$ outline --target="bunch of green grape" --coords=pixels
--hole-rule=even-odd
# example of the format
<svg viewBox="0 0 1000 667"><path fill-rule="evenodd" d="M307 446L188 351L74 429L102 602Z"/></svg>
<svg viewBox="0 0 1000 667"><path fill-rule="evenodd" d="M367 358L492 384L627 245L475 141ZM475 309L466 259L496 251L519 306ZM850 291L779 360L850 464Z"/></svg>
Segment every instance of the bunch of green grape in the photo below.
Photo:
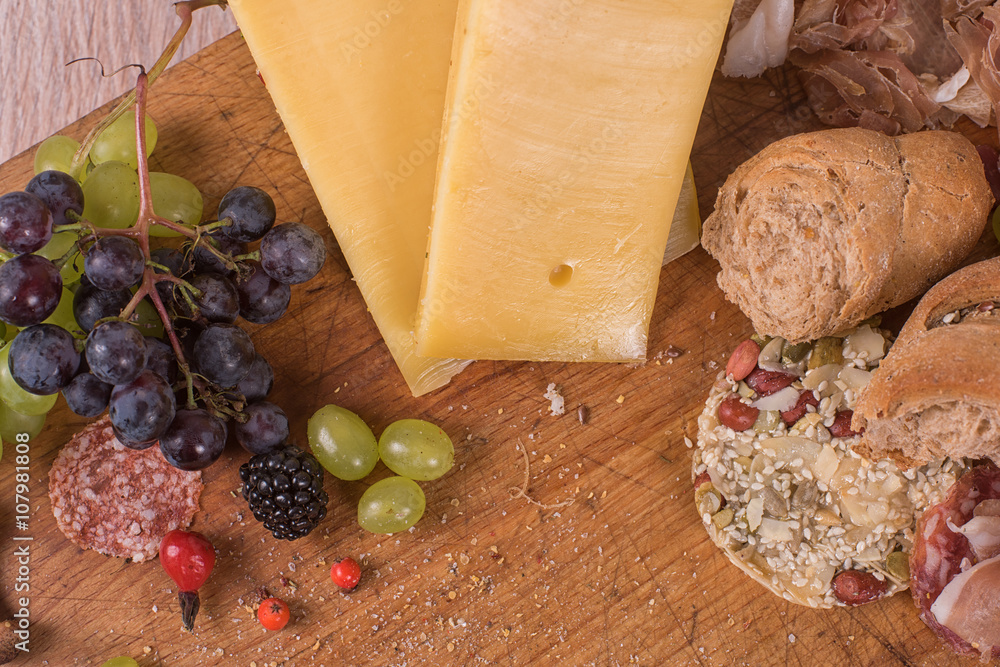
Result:
<svg viewBox="0 0 1000 667"><path fill-rule="evenodd" d="M66 206L67 224L75 221L74 214L102 227L121 229L135 225L139 212L139 183L134 110L130 110L110 125L94 140L83 169L74 178L83 190L83 211ZM9 345L20 330L11 324L0 321L0 441L14 442L18 434L26 433L30 439L36 437L44 427L46 416L56 402L57 394L37 395L22 389L12 378L8 362ZM59 271L62 281L61 297L55 311L43 322L57 325L81 339L87 337L74 318L73 300L84 271L84 258L80 255L79 234L74 230L61 231L61 225L55 225L50 241L33 254L61 264ZM184 178L168 173L150 172L150 183L154 213L171 221L195 224L201 222L204 198L196 186ZM77 141L67 136L55 135L42 142L35 153L34 170L36 176L58 172L70 174L74 156L81 146ZM138 305L134 321L150 336L163 335L163 325L152 304L145 300ZM156 145L157 131L154 121L146 115L147 157ZM149 231L153 236L178 236L175 232L155 224ZM0 265L13 258L0 251ZM39 187L53 189L42 177Z"/></svg>
<svg viewBox="0 0 1000 667"><path fill-rule="evenodd" d="M77 177L83 188L85 206L81 216L99 227L121 229L135 225L139 212L139 191L138 160L135 131L135 110L129 110L103 131L95 140L89 152L86 165ZM201 220L203 209L203 197L196 186L182 177L162 172L149 172L154 213L171 221L195 224ZM49 170L70 173L73 158L80 144L70 137L56 135L41 142L35 155L34 168L36 174ZM153 152L159 135L154 121L146 114L145 121L147 158ZM178 234L161 226L152 226L149 233L154 236L177 236Z"/></svg>
<svg viewBox="0 0 1000 667"><path fill-rule="evenodd" d="M351 481L360 480L372 472L380 459L396 476L383 479L370 486L361 497L358 508L358 521L362 527L372 533L387 534L408 530L421 518L426 506L425 494L415 480L426 481L437 479L449 471L454 464L454 447L452 441L444 431L432 423L416 419L399 420L388 425L377 440L368 425L355 413L335 405L327 405L317 411L308 421L308 440L313 453L328 472L341 479Z"/></svg>

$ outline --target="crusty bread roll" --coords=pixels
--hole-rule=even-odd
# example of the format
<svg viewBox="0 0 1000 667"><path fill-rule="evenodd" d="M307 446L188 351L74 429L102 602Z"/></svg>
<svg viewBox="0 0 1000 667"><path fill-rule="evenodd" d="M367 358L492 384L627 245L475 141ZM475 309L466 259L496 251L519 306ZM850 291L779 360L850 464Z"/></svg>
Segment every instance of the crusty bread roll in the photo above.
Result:
<svg viewBox="0 0 1000 667"><path fill-rule="evenodd" d="M792 136L773 143L736 169L719 191L714 213L705 221L701 244L721 263L718 284L751 320L758 333L782 337L794 343L831 335L854 326L878 312L912 299L959 265L982 234L993 199L981 161L972 143L956 132L930 131L896 137L858 128L828 130Z"/></svg>
<svg viewBox="0 0 1000 667"><path fill-rule="evenodd" d="M859 395L851 426L856 430L865 429L861 442L855 449L869 458L891 457L906 468L946 456L1000 459L1000 257L970 265L939 282L921 300L869 384Z"/></svg>

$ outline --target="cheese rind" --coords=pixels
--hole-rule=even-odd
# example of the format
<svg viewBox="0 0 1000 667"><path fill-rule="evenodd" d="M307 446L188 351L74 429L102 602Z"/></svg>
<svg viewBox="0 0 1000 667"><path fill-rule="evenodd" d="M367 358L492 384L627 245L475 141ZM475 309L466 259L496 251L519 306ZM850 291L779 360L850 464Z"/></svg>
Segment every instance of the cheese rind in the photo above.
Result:
<svg viewBox="0 0 1000 667"><path fill-rule="evenodd" d="M414 323L425 255L450 54L458 0L281 0L230 0L230 5L268 89L375 322L414 396L444 385L469 362L452 359L428 358L415 355Z"/></svg>
<svg viewBox="0 0 1000 667"><path fill-rule="evenodd" d="M477 359L521 359L575 361L628 361L642 358L670 222L731 5L731 0L707 0L698 4L671 0L461 0L427 260L418 319L418 353Z"/></svg>
<svg viewBox="0 0 1000 667"><path fill-rule="evenodd" d="M689 162L686 170L679 197L674 210L666 247L662 263L664 266L689 252L700 245L701 220L692 168Z"/></svg>

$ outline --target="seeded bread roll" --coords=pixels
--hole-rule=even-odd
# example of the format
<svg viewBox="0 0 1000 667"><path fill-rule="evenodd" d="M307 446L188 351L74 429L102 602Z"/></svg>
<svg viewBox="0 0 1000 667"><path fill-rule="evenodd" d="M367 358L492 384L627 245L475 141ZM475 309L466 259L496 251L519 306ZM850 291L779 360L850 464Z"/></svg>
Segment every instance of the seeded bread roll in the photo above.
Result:
<svg viewBox="0 0 1000 667"><path fill-rule="evenodd" d="M890 457L906 468L946 456L984 458L1000 461L1000 287L1000 257L970 265L939 282L924 296L902 329L899 338L858 398L851 426L856 430L865 429L861 443L854 449L871 458Z"/></svg>
<svg viewBox="0 0 1000 667"><path fill-rule="evenodd" d="M972 143L955 132L931 131L895 137L860 128L834 129L792 136L775 142L736 169L719 192L714 212L705 222L701 244L721 263L718 284L752 321L756 331L797 343L845 331L880 311L914 298L959 265L982 234L993 199L980 159Z"/></svg>

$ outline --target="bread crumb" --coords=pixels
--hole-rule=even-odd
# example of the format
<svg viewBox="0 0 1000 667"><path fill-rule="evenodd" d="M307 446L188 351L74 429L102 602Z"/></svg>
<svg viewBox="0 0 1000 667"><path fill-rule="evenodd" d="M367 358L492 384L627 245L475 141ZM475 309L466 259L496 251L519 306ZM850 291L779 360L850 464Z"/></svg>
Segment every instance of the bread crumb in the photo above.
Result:
<svg viewBox="0 0 1000 667"><path fill-rule="evenodd" d="M564 398L559 391L555 383L549 383L543 397L550 401L549 411L552 416L559 416L565 414L565 402Z"/></svg>

